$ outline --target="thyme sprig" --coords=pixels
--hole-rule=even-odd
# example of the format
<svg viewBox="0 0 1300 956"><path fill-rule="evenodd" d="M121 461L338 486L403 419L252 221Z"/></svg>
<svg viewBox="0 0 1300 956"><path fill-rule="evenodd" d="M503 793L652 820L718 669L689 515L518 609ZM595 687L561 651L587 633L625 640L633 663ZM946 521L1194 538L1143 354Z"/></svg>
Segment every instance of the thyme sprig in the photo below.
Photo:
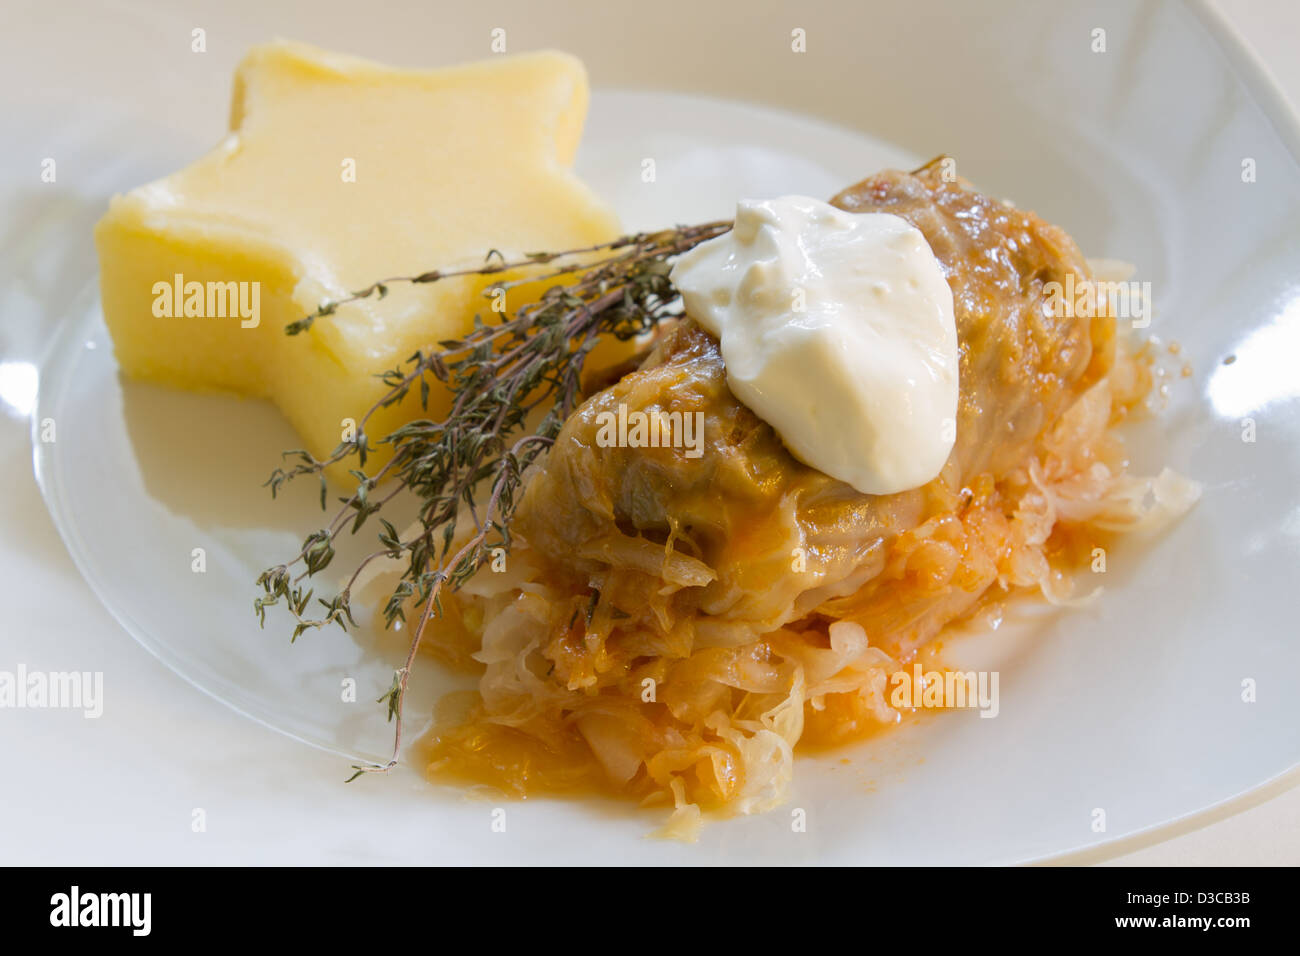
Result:
<svg viewBox="0 0 1300 956"><path fill-rule="evenodd" d="M356 765L350 781L366 773L389 771L396 765L402 742L402 713L408 681L426 626L442 611L442 589L456 589L472 577L496 547L510 550L510 524L525 470L547 450L582 396L582 373L586 358L602 335L630 340L679 312L669 274L672 257L731 229L731 222L720 221L628 236L580 249L532 254L511 262L494 249L482 266L384 279L339 299L286 326L286 334L298 335L349 302L384 297L394 283L427 284L455 277L512 273L482 290L488 298L524 284L552 282L538 298L492 323L477 315L468 335L416 351L403 364L380 375L388 390L361 418L354 433L323 460L302 449L284 453L290 464L276 469L267 481L273 495L294 478L314 474L320 482L322 511L327 508L326 469L353 459L355 485L326 526L309 534L295 558L265 570L256 581L263 591L253 605L264 627L267 608L284 602L295 621L292 638L334 622L345 630L354 625L350 595L363 570L377 558L406 559L405 568L383 610L386 627L405 621L406 606L414 597L422 607L404 662L381 698L395 731L391 758L383 764ZM376 443L391 446L391 458L372 475L364 470L372 447L366 428L378 410L400 403L416 387L422 408L427 411L433 379L451 394L450 412L440 421L419 419L400 426ZM334 598L315 598L324 611L312 617L314 591L304 582L331 565L340 533L356 534L374 516L380 548L365 556ZM417 529L405 540L380 511L404 491L419 501ZM473 531L456 545L458 524L467 517Z"/></svg>

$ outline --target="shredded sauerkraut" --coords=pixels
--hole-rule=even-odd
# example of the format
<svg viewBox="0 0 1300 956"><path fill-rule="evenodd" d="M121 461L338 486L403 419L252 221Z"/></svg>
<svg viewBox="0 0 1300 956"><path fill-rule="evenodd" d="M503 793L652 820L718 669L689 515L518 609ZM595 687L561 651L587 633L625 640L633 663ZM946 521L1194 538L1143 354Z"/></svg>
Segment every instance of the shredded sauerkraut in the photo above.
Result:
<svg viewBox="0 0 1300 956"><path fill-rule="evenodd" d="M1018 592L1034 591L1056 606L1078 603L1072 575L1110 535L1156 530L1192 507L1200 488L1166 468L1153 478L1130 475L1116 427L1145 405L1153 388L1153 350L1130 342L1111 322L1038 319L1043 277L1088 270L1067 235L1035 218L946 181L928 167L914 174L882 173L836 198L845 208L895 209L920 226L936 251L969 268L952 274L968 355L957 448L942 476L922 489L873 502L855 496L791 459L762 424L727 396L717 348L697 329L671 335L645 366L587 404L618 400L645 408L705 409L716 444L701 463L683 463L668 449L621 457L592 450L580 410L526 487L506 572L482 571L446 601L424 644L443 660L480 669L479 696L437 727L429 744L430 772L473 780L517 797L545 791L604 790L671 810L665 834L691 840L706 811L761 813L786 799L799 746L850 741L900 720L888 694L890 680L945 627Z"/></svg>
<svg viewBox="0 0 1300 956"><path fill-rule="evenodd" d="M1150 387L1149 358L1121 348L1112 373L1089 388L1043 436L1033 457L1001 481L981 487L970 500L898 537L874 580L893 591L889 607L861 601L857 590L827 597L796 620L794 606L784 609L792 622L744 644L671 648L626 668L603 669L608 649L582 629L584 612L565 591L546 581L544 567L531 559L526 544L517 544L510 575L481 573L452 599L455 610L435 625L429 643L447 656L476 631L480 648L471 656L483 669L479 701L462 723L440 727L431 742L431 770L486 782L514 795L577 789L607 789L674 808L663 835L693 840L704 809L757 814L784 801L800 741L849 741L900 718L887 699L888 680L947 623L1018 589L1034 589L1054 605L1077 603L1070 574L1078 564L1077 542L1095 543L1104 532L1154 531L1188 510L1200 494L1196 484L1165 469L1154 478L1126 475L1114 427L1142 403ZM693 587L712 578L711 568L683 553L646 545L603 556L613 564L661 576L665 588ZM904 641L891 632L903 607L910 631ZM554 680L555 660L573 658L565 681ZM790 529L785 546L797 546L797 531ZM572 627L556 627L557 619L568 616Z"/></svg>

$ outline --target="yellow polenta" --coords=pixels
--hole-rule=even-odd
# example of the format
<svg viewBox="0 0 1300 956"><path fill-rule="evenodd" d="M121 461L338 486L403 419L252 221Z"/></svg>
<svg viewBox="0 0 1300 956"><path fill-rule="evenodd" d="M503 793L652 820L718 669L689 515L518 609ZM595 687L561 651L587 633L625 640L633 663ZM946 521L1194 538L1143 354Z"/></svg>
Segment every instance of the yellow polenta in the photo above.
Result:
<svg viewBox="0 0 1300 956"><path fill-rule="evenodd" d="M193 389L221 389L274 400L301 435L306 448L321 458L337 447L348 419L359 419L385 390L375 375L395 366L416 350L465 333L476 312L489 316L492 302L480 294L489 279L474 277L417 286L393 285L387 297L348 304L301 336L286 336L282 328L322 304L384 278L481 263L492 248L507 254L580 247L611 238L618 230L613 214L571 171L588 103L587 77L579 60L554 52L518 55L440 70L398 70L296 44L278 43L252 50L237 69L229 134L212 152L182 171L114 198L96 230L104 312L121 367L128 376ZM374 440L417 412L410 401L374 419L367 431ZM435 392L430 413L439 418L446 410L446 392Z"/></svg>

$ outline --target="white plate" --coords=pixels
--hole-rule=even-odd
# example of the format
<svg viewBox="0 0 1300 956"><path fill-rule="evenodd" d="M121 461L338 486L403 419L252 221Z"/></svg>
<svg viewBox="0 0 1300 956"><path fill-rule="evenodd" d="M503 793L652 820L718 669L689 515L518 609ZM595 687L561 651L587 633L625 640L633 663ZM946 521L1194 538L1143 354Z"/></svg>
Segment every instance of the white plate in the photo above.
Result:
<svg viewBox="0 0 1300 956"><path fill-rule="evenodd" d="M792 835L787 811L710 826L692 853L640 839L652 821L627 809L538 800L511 810L515 837L505 848L480 825L483 808L433 786L402 796L438 830L444 858L874 862L1009 862L1094 848L1205 809L1277 777L1300 763L1300 700L1284 681L1300 663L1293 622L1300 521L1300 383L1291 370L1300 351L1300 177L1295 124L1203 16L1176 3L1092 5L1077 12L1036 4L829 6L758 18L713 5L670 4L627 37L609 4L542 14L527 7L463 13L435 37L413 35L419 12L386 14L384 29L356 29L350 6L313 8L310 32L288 13L226 14L205 24L215 43L186 108L217 116L230 65L244 45L281 33L405 63L451 62L484 52L489 28L504 23L518 48L556 44L584 57L597 87L677 87L689 98L603 90L593 104L580 170L621 209L630 228L721 215L737 195L800 191L825 195L882 165L950 151L964 176L1065 226L1089 254L1131 260L1152 284L1158 311L1152 332L1177 342L1196 375L1173 385L1166 417L1137 436L1138 466L1165 462L1205 483L1205 499L1169 536L1112 558L1103 599L1085 611L1027 614L994 636L959 643L957 654L1000 663L1002 713L993 721L962 714L939 717L846 754L799 761L791 807L808 811L809 833ZM356 755L382 752L386 732L376 711L338 703L340 674L382 691L388 667L379 648L336 632L289 647L278 630L259 631L251 616L252 576L296 543L314 519L309 499L271 505L258 485L293 434L264 406L195 396L119 382L89 282L81 284L42 366L36 421L55 420L59 440L36 445L43 489L64 538L90 584L128 630L185 677L256 719L318 745ZM99 188L124 188L195 156L214 125L180 109L145 62L105 73L93 125L68 134ZM656 158L659 181L648 188L638 176L642 157ZM806 30L808 53L789 51L794 28ZM205 548L207 572L191 572L193 548ZM161 69L197 74L179 54ZM1258 702L1241 701L1245 680L1258 682ZM1093 52L1094 29L1106 30L1106 52ZM1245 418L1253 419L1257 441L1242 442ZM1253 160L1257 182L1242 182L1244 160ZM1106 832L1094 831L1095 809L1106 811ZM431 673L418 687L445 686Z"/></svg>

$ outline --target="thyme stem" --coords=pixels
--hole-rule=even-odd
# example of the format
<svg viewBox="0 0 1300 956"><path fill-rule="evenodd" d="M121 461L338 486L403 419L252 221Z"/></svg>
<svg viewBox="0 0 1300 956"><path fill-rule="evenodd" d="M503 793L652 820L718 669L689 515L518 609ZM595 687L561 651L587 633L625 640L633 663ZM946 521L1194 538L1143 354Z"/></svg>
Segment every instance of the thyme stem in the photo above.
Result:
<svg viewBox="0 0 1300 956"><path fill-rule="evenodd" d="M297 463L276 469L267 481L273 495L293 478L312 474L320 480L322 509L326 507L325 469L355 457L355 485L326 526L308 535L294 559L267 569L256 580L262 591L253 606L264 626L266 609L284 601L294 618L293 641L312 628L354 625L350 594L363 569L380 556L408 560L383 612L388 628L405 619L407 602L417 598L422 608L403 663L379 703L387 703L389 720L395 724L391 758L384 763L354 767L353 777L392 770L399 758L403 736L402 713L411 670L429 622L440 613L444 588L457 589L478 571L492 546L510 550L509 527L525 472L550 446L581 397L584 361L601 336L632 339L681 314L669 275L671 258L730 229L731 222L721 221L626 236L580 249L533 254L511 262L493 250L481 267L390 277L324 305L286 327L286 333L297 336L348 303L384 295L394 283L426 284L460 276L525 273L490 284L483 294L556 279L538 298L490 325L476 315L474 329L462 338L415 352L403 364L380 375L388 389L360 419L355 434L322 460L301 449L284 453ZM402 491L416 496L421 532L405 541L384 517L378 517L380 549L365 556L333 599L316 598L325 611L319 618L307 614L314 593L303 583L329 566L335 554L335 542L346 526L354 535ZM427 410L432 380L451 392L450 412L441 421L411 420L377 441L391 447L391 457L373 476L364 471L371 446L366 430L377 411L400 402L418 385L421 407ZM457 527L467 511L474 531L456 548ZM480 511L475 491L490 478L491 491ZM380 496L371 495L381 481L395 482ZM532 423L533 410L547 409L540 422ZM538 266L559 264L537 276Z"/></svg>

